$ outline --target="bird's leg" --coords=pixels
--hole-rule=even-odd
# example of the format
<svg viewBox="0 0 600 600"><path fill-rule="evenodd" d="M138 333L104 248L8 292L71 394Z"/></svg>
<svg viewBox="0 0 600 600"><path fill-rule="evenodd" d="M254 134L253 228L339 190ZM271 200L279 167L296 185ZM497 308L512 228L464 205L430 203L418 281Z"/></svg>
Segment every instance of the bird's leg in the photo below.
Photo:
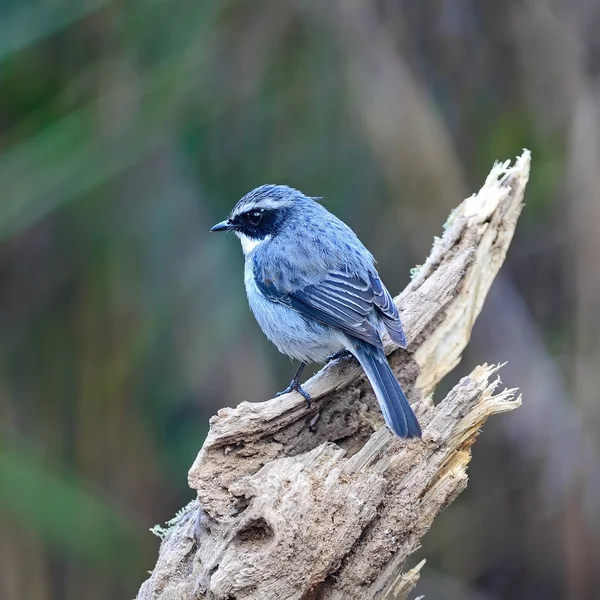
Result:
<svg viewBox="0 0 600 600"><path fill-rule="evenodd" d="M299 380L306 365L306 362L301 362L295 374L288 387L284 390L276 394L276 398L282 395L292 391L296 391L303 396L307 404L307 408L311 408L311 398L309 394L303 389L299 382Z"/></svg>
<svg viewBox="0 0 600 600"><path fill-rule="evenodd" d="M342 358L347 358L351 356L351 353L347 350L341 350L331 355L326 358L325 362L328 363L334 360Z"/></svg>

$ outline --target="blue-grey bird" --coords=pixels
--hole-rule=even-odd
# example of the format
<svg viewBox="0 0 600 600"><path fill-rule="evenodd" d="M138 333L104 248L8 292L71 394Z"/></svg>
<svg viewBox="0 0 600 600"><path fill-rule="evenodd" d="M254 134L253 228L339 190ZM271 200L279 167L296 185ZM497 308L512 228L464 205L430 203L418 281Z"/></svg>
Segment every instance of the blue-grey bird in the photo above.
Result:
<svg viewBox="0 0 600 600"><path fill-rule="evenodd" d="M245 258L245 285L250 307L262 330L281 352L301 362L300 366L289 387L283 393L294 390L303 395L310 406L310 397L299 382L302 371L308 362L324 362L333 355L348 351L360 362L373 388L388 427L399 437L421 437L421 429L408 401L388 364L383 348L381 335L385 330L398 346L406 348L406 341L399 314L390 294L383 284L374 265L374 258L350 228L313 198L308 197L299 191L283 185L262 185L246 195L235 205L228 219L212 227L211 231L234 231L241 242Z"/></svg>

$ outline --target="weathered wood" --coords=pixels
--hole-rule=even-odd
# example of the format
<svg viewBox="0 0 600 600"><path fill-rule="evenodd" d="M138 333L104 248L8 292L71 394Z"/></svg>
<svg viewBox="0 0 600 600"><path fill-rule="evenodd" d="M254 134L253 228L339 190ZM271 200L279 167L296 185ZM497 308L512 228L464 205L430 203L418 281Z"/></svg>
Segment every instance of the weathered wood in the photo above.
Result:
<svg viewBox="0 0 600 600"><path fill-rule="evenodd" d="M428 258L404 292L396 300L402 314L409 345L408 351L399 350L387 339L385 351L423 426L423 440L398 440L385 428L372 391L354 358L333 360L304 385L314 402L308 411L301 396L293 393L261 403L244 402L234 409L222 409L211 421L210 431L189 473L189 484L199 495L166 530L155 569L139 591L138 600L226 599L231 600L405 598L416 582L422 564L403 575L401 570L407 557L414 552L437 515L466 487L470 448L488 416L516 408L521 402L512 389L496 393L498 367L483 365L461 380L435 408L431 398L438 383L459 361L492 282L504 260L516 226L529 173L530 155L526 150L511 168L508 163L494 166L480 193L464 201L451 215Z"/></svg>

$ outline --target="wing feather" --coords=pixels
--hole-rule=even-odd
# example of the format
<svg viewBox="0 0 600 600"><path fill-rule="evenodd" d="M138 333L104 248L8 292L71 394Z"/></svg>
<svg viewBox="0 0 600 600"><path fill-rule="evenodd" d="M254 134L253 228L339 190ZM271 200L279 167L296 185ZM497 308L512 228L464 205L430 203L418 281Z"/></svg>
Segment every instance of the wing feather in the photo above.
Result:
<svg viewBox="0 0 600 600"><path fill-rule="evenodd" d="M389 331L391 339L405 348L406 342L397 309L389 293L376 274L370 274L368 282L354 274L337 271L330 273L323 281L294 291L284 292L278 290L272 279L261 277L261 273L255 267L254 274L256 283L261 292L270 300L284 304L304 315L378 347L383 346L377 326L373 324L372 314L375 309Z"/></svg>
<svg viewBox="0 0 600 600"><path fill-rule="evenodd" d="M393 299L387 289L381 281L377 274L371 274L370 278L371 282L371 287L374 294L374 303L380 313L383 322L392 340L402 348L406 348L407 344L399 313Z"/></svg>

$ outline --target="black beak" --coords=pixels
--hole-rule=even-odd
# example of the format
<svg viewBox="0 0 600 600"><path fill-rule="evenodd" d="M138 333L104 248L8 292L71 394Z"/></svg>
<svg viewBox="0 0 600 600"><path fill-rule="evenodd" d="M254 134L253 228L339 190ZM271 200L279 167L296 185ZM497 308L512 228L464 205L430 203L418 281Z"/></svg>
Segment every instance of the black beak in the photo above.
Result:
<svg viewBox="0 0 600 600"><path fill-rule="evenodd" d="M227 231L231 229L232 225L230 219L223 221L213 226L210 230L210 232Z"/></svg>

